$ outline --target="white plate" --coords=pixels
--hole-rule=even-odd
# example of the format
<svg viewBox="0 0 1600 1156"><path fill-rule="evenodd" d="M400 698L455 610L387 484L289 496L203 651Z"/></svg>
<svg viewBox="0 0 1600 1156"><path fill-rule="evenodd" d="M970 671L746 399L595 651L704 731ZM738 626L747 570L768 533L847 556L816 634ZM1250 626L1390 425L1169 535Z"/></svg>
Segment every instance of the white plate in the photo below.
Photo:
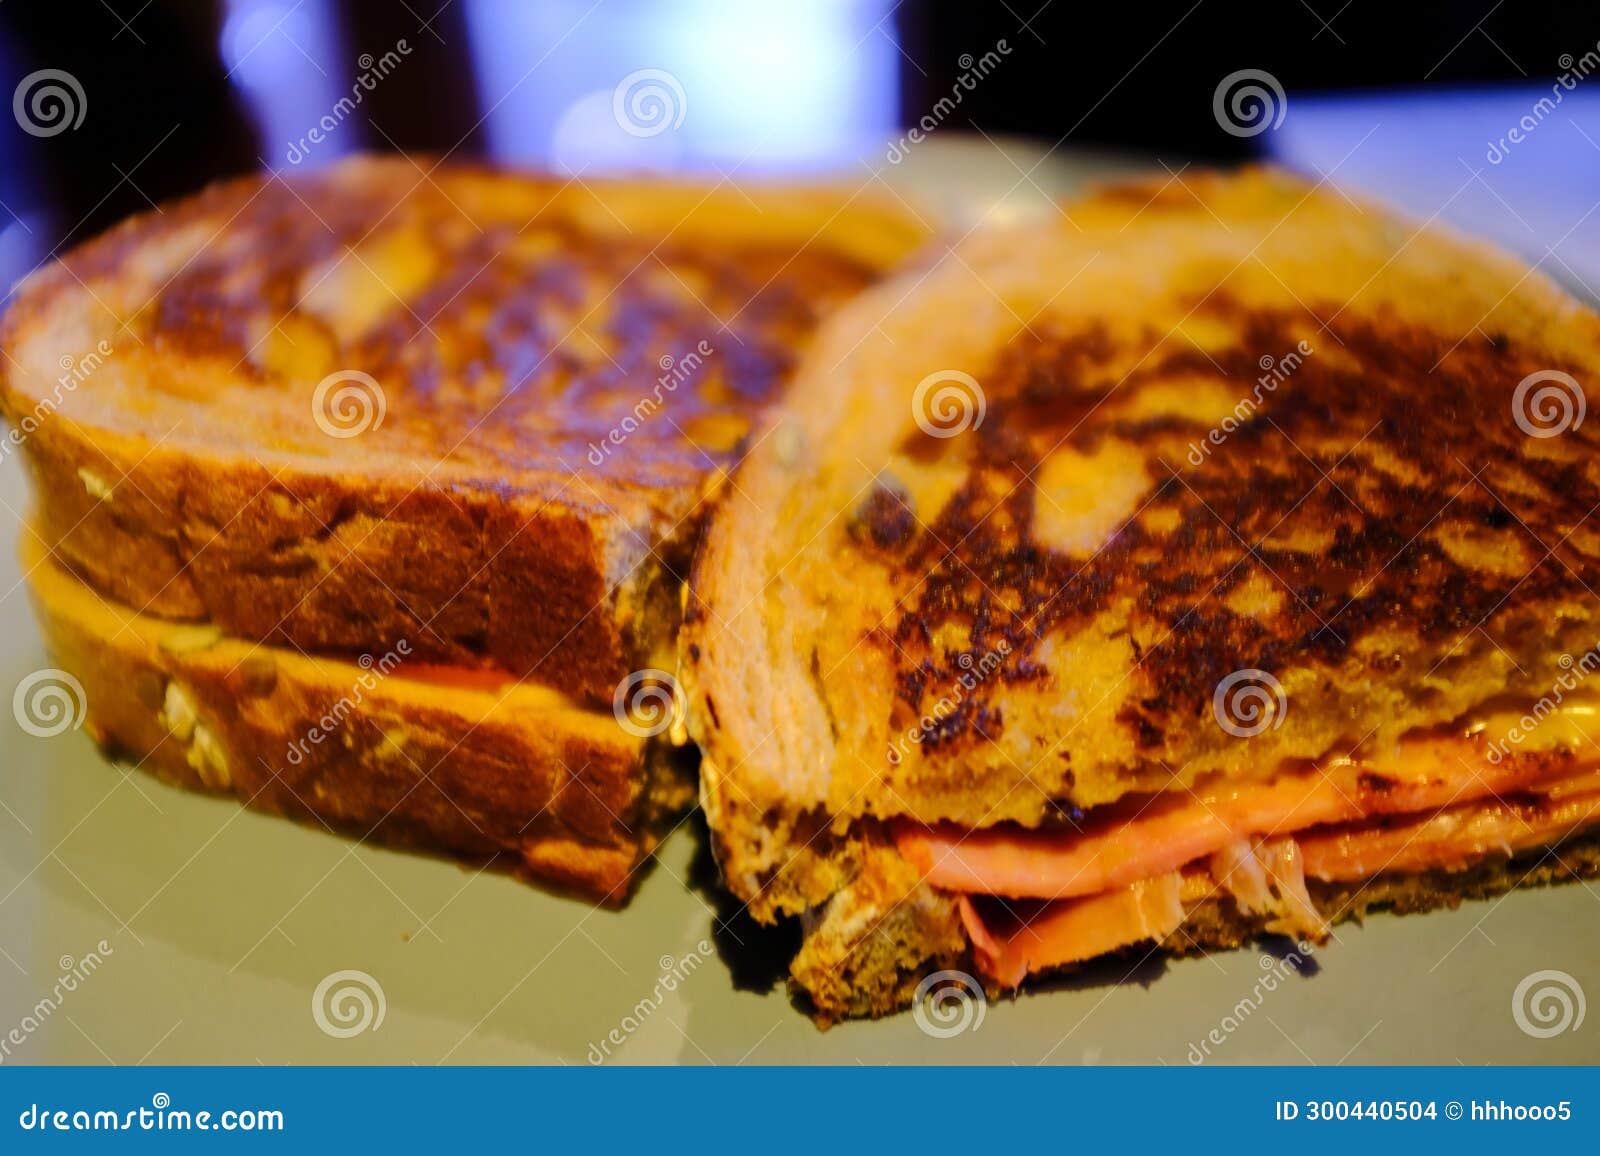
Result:
<svg viewBox="0 0 1600 1156"><path fill-rule="evenodd" d="M695 865L699 832L680 829L626 911L596 911L492 873L472 873L449 861L356 844L217 799L187 794L104 762L83 733L31 738L0 712L0 1061L58 1063L668 1063L1192 1063L1556 1063L1600 1060L1600 1013L1546 1038L1522 1029L1512 999L1527 976L1555 970L1572 978L1569 997L1600 993L1600 891L1587 882L1523 893L1416 918L1375 917L1366 927L1347 926L1315 959L1314 974L1288 972L1259 950L1145 966L1126 979L1118 968L968 1013L963 1032L927 1031L912 1014L818 1032L777 987L751 979L772 972L748 924L715 935L717 897ZM26 675L47 666L14 563L16 527L26 501L19 464L8 457L0 473L0 702ZM313 1007L319 984L346 971L363 972L383 995L382 1023L348 1037L325 1032ZM1053 192L1076 183L1081 170L1043 170L1034 178ZM82 974L95 952L99 966L56 996L62 974ZM1000 192L1019 183L1011 167L995 166Z"/></svg>

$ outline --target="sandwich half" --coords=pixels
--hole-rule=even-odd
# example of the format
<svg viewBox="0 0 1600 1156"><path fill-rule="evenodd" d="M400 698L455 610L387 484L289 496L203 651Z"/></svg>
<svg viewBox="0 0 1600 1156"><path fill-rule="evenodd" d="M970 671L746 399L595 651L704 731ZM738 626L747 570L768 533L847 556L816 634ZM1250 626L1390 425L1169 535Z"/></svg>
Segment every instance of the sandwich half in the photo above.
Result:
<svg viewBox="0 0 1600 1156"><path fill-rule="evenodd" d="M335 659L229 637L214 625L170 622L108 600L50 556L38 534L25 530L20 559L37 620L53 660L77 680L85 729L113 757L180 787L236 796L252 807L377 842L499 863L536 881L613 904L625 899L636 866L692 802L694 785L682 752L619 726L611 714L589 710L538 684L410 662L409 646Z"/></svg>
<svg viewBox="0 0 1600 1156"><path fill-rule="evenodd" d="M171 619L209 622L238 637L349 657L407 639L420 660L532 678L590 704L606 704L627 674L672 658L682 575L704 497L733 459L754 418L778 393L818 318L920 242L923 226L903 208L849 192L554 178L393 157L354 159L312 175L245 177L129 221L33 273L20 288L0 328L0 409L22 433L38 501L37 530L87 580L132 608Z"/></svg>
<svg viewBox="0 0 1600 1156"><path fill-rule="evenodd" d="M704 508L824 315L921 242L925 226L908 209L848 190L564 179L393 157L355 159L314 174L241 178L127 222L29 276L0 325L0 406L32 479L36 511L25 569L57 660L87 688L89 728L104 745L188 785L236 792L256 805L364 834L473 855L510 853L530 875L617 900L673 802L687 799L670 747L678 695L670 680L684 579ZM359 691L384 658L382 684Z"/></svg>
<svg viewBox="0 0 1600 1156"><path fill-rule="evenodd" d="M1112 952L1193 952L1278 933L1320 943L1338 921L1380 907L1411 911L1600 869L1600 681L1585 682L1600 666L1600 458L1582 387L1600 379L1600 318L1539 274L1488 248L1278 172L1259 170L1105 189L1042 228L975 233L937 261L864 294L827 324L770 428L721 499L696 561L682 655L692 732L703 748L702 797L724 879L758 920L803 916L805 937L790 973L822 1019L887 1013L908 1003L929 972L960 967L997 992Z"/></svg>

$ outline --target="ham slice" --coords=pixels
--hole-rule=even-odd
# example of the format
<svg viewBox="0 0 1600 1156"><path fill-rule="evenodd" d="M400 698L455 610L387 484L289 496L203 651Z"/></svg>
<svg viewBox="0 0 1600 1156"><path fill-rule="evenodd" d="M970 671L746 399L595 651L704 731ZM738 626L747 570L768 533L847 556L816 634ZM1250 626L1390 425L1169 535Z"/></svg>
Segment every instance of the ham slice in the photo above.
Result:
<svg viewBox="0 0 1600 1156"><path fill-rule="evenodd" d="M1495 853L1509 855L1551 844L1600 820L1600 791L1586 794L1565 794L1532 801L1490 801L1456 806L1404 822L1312 833L1298 839L1306 874L1321 881L1358 882L1381 872L1455 871L1464 869Z"/></svg>
<svg viewBox="0 0 1600 1156"><path fill-rule="evenodd" d="M1169 936L1182 925L1189 907L1220 894L1229 894L1246 914L1273 916L1267 930L1303 939L1323 940L1328 928L1306 889L1305 876L1329 882L1358 882L1380 873L1464 869L1492 854L1512 854L1551 844L1600 821L1600 788L1587 793L1557 792L1539 800L1472 802L1397 822L1312 832L1298 839L1286 837L1255 845L1240 840L1210 858L1207 871L1170 872L1095 896L1070 900L1026 901L986 915L970 895L960 897L960 911L981 971L1002 985L1015 988L1028 975Z"/></svg>
<svg viewBox="0 0 1600 1156"><path fill-rule="evenodd" d="M411 663L403 669L403 676L413 680L458 689L471 690L498 691L519 681L516 676L503 671L438 664Z"/></svg>
<svg viewBox="0 0 1600 1156"><path fill-rule="evenodd" d="M1183 878L1179 872L1170 872L1105 894L1078 900L1048 903L1025 912L1002 912L999 919L986 920L970 896L960 899L961 914L981 971L1004 986L1015 987L1030 973L1088 960L1126 946L1165 938L1179 928L1186 914L1181 897Z"/></svg>
<svg viewBox="0 0 1600 1156"><path fill-rule="evenodd" d="M1247 914L1266 917L1270 931L1320 941L1329 933L1305 881L1355 882L1383 873L1465 869L1493 854L1509 855L1551 844L1600 821L1600 766L1537 760L1492 762L1468 739L1427 738L1406 741L1391 759L1347 763L1272 780L1149 800L1094 817L1079 831L1033 831L1004 826L971 832L901 823L894 832L902 854L935 886L960 893L960 912L981 971L1004 986L1018 986L1026 976L1174 934L1195 904L1226 894Z"/></svg>
<svg viewBox="0 0 1600 1156"><path fill-rule="evenodd" d="M1218 853L1241 840L1273 838L1320 825L1351 823L1376 817L1423 813L1504 794L1538 792L1595 779L1596 768L1552 767L1540 759L1529 766L1514 758L1492 764L1480 746L1466 739L1429 737L1408 740L1389 758L1344 763L1256 783L1220 785L1151 800L1091 821L1080 830L1030 831L1007 825L974 831L901 822L894 831L901 853L935 886L954 892L1024 898L1063 899L1101 894L1168 872Z"/></svg>

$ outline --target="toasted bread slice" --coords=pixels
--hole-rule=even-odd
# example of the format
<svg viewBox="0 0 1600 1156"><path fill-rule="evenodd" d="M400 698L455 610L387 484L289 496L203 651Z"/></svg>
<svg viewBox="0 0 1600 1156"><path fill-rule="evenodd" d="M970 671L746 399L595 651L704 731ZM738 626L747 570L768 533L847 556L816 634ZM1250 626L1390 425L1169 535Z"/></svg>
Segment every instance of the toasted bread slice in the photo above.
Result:
<svg viewBox="0 0 1600 1156"><path fill-rule="evenodd" d="M22 431L40 505L39 530L87 580L133 610L213 624L232 636L350 656L407 640L420 660L530 676L588 703L606 703L625 674L671 657L681 581L701 506L822 314L921 241L924 226L899 204L842 192L550 178L393 158L351 160L314 175L247 177L127 222L29 277L0 327L0 409Z"/></svg>
<svg viewBox="0 0 1600 1156"><path fill-rule="evenodd" d="M692 777L683 773L664 744L648 747L606 712L589 711L550 689L431 670L395 650L345 662L226 637L215 626L171 623L108 601L50 557L40 536L24 531L22 567L51 657L83 685L87 730L104 749L176 785L236 795L252 807L321 823L340 832L476 858L500 857L529 876L613 904L625 898L635 869L668 823L692 800Z"/></svg>
<svg viewBox="0 0 1600 1156"><path fill-rule="evenodd" d="M884 848L867 854L861 871L809 921L802 947L791 965L791 977L822 1026L847 1018L880 1017L906 1008L930 973L950 970L949 983L967 988L968 996L1000 997L1005 989L960 969L978 970L955 898L923 883L902 857ZM1360 883L1309 883L1310 895L1331 926L1361 920L1374 913L1417 914L1502 895L1511 890L1600 877L1600 834L1591 832L1555 850L1542 849L1512 856L1494 855L1460 871L1388 872ZM1133 976L1151 958L1239 948L1275 934L1270 917L1245 911L1230 895L1209 895L1188 906L1183 924L1162 938L1133 943L1115 953L1126 965L1109 973L1110 981ZM1279 940L1293 966L1299 969L1319 948L1303 939L1287 944Z"/></svg>
<svg viewBox="0 0 1600 1156"><path fill-rule="evenodd" d="M1348 823L1379 812L1391 787L1430 810L1451 801L1459 763L1478 782L1501 718L1541 698L1600 637L1600 530L1584 520L1600 500L1596 426L1582 422L1582 383L1600 380L1600 318L1524 265L1436 226L1419 226L1278 172L1258 171L1112 189L1067 209L1056 227L974 234L948 258L864 294L826 325L785 404L725 495L698 555L683 643L692 732L704 749L701 792L726 880L760 919L816 909L863 878L866 863L910 847L917 878L948 899L995 884L1031 901L1079 897L1077 831L1102 834L1089 876L1131 886L1109 863L1140 838L1127 864L1158 863L1176 913L1184 816L1235 796L1253 808L1290 768L1353 768L1321 814ZM1586 771L1587 742L1554 725L1508 760L1500 791ZM824 1008L882 1010L901 981L868 970L854 982L882 988L859 1003L805 981ZM989 929L969 911L960 928L928 915L939 956ZM1263 838L1295 829L1248 818L1240 837ZM1121 826L1147 806L1168 825ZM1485 826L1482 815L1450 817L1463 830ZM1402 764L1362 779L1370 759ZM1432 735L1431 761L1406 763Z"/></svg>

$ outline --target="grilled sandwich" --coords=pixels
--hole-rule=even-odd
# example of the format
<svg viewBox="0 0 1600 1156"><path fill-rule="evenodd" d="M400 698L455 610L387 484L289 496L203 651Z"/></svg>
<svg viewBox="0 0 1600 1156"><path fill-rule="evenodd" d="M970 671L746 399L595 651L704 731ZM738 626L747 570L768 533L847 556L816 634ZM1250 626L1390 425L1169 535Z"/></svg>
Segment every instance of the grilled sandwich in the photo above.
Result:
<svg viewBox="0 0 1600 1156"><path fill-rule="evenodd" d="M1339 921L1381 907L1412 911L1600 869L1600 663L1600 455L1583 388L1600 379L1600 318L1544 277L1494 250L1272 170L1116 187L1069 206L1052 227L974 233L945 258L864 294L825 325L791 392L723 498L696 559L682 654L692 733L704 749L701 795L725 881L758 920L804 916L805 938L790 973L822 1019L887 1013L909 1002L928 973L962 968L996 993L1110 953L1190 952L1280 933L1320 944Z"/></svg>
<svg viewBox="0 0 1600 1156"><path fill-rule="evenodd" d="M224 786L274 808L308 811L343 826L414 827L418 840L465 851L514 850L538 874L614 896L645 846L651 787L637 738L619 722L648 673L673 666L682 582L703 509L822 315L920 242L924 226L906 210L834 191L549 178L400 158L358 158L313 175L238 179L128 222L33 273L0 325L0 401L34 481L36 532L50 560L33 584L51 634L105 689L88 703L106 743L147 754L162 701L256 667L278 671L276 698L211 696L206 733L226 748ZM386 682L403 701L293 768L271 747L291 729L310 730L356 664L404 648L404 663ZM199 628L222 649L175 659L164 622ZM481 716L507 722L501 748L453 747ZM425 781L394 815L385 775ZM398 758L363 753L378 732L409 736ZM465 759L472 784L462 799L443 780ZM609 810L580 820L568 808Z"/></svg>

